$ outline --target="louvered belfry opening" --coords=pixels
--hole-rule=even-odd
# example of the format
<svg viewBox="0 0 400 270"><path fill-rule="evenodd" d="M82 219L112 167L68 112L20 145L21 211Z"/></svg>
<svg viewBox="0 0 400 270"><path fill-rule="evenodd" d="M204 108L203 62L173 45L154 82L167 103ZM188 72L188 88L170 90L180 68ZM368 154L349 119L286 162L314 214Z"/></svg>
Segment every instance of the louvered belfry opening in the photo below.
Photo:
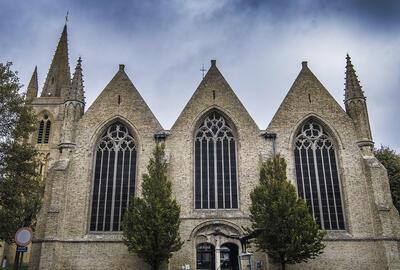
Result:
<svg viewBox="0 0 400 270"><path fill-rule="evenodd" d="M135 187L136 165L137 154L135 140L127 127L120 122L116 122L108 127L97 144L95 155L94 177L92 195L91 215L90 222L90 231L121 231L121 222L125 209L128 208L130 196L134 194Z"/></svg>
<svg viewBox="0 0 400 270"><path fill-rule="evenodd" d="M39 122L37 141L38 144L48 144L49 142L51 127L51 122L47 115L44 115L43 119Z"/></svg>
<svg viewBox="0 0 400 270"><path fill-rule="evenodd" d="M324 130L322 126L313 120L308 120L301 128L296 137L294 148L297 187L299 196L306 200L309 210L313 217L323 230L344 230L345 226L344 217L341 194L341 189L338 169L335 145L329 134Z"/></svg>
<svg viewBox="0 0 400 270"><path fill-rule="evenodd" d="M202 121L195 134L195 209L238 209L238 192L237 169L236 157L237 149L236 141L232 130L226 120L220 113L213 111Z"/></svg>
<svg viewBox="0 0 400 270"><path fill-rule="evenodd" d="M51 125L51 121L49 120L46 121L44 136L43 141L44 144L46 144L50 141L49 140Z"/></svg>

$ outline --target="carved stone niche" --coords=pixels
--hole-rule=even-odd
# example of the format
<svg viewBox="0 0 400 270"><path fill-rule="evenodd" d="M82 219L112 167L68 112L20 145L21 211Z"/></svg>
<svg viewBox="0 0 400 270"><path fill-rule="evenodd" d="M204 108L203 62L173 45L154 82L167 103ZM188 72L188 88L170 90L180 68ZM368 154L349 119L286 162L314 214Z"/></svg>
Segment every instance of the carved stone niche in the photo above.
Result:
<svg viewBox="0 0 400 270"><path fill-rule="evenodd" d="M216 244L217 239L219 243L228 242L236 242L236 238L241 234L239 230L228 224L220 223L214 223L210 224L207 224L195 231L194 234L196 245L202 243L206 242Z"/></svg>

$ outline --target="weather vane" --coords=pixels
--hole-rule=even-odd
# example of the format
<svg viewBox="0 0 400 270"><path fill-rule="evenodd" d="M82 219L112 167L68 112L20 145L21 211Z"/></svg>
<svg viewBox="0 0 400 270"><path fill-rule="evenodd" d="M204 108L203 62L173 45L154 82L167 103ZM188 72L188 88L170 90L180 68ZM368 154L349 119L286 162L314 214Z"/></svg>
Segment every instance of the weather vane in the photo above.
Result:
<svg viewBox="0 0 400 270"><path fill-rule="evenodd" d="M202 74L203 79L205 74L206 69L204 68L204 64L203 64L201 69L199 70L203 73Z"/></svg>

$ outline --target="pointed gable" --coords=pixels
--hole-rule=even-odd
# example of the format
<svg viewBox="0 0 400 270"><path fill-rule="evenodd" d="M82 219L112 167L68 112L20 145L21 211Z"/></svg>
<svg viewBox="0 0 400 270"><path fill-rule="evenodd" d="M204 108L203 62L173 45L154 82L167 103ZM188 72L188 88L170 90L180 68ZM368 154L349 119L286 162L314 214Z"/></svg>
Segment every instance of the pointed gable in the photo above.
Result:
<svg viewBox="0 0 400 270"><path fill-rule="evenodd" d="M195 170L195 161L193 153L195 152L195 134L202 125L201 121L210 116L211 111L215 115L211 110L216 110L224 118L223 122L228 124L229 128L233 132L228 135L233 137L236 144L235 154L237 158L237 183L239 192L238 199L241 204L241 210L245 212L250 199L248 195L258 181L258 163L261 153L265 147L265 141L262 137L258 127L225 79L217 67L215 61L211 61L211 66L204 78L183 110L171 129L170 134L166 141L166 152L170 154L170 163L169 167L172 184L174 187L174 195L182 205L193 205L195 201L194 194L188 196L187 187L192 187L197 183L194 178ZM202 214L194 213L190 208L185 207L182 212L183 216L193 215L197 217ZM212 214L209 218L215 218Z"/></svg>
<svg viewBox="0 0 400 270"><path fill-rule="evenodd" d="M307 118L312 117L317 118L329 130L334 134L330 134L342 145L347 145L352 147L354 151L358 150L355 144L356 133L351 119L323 85L321 83L307 66L307 62L303 62L301 71L275 114L267 129L268 132L277 134L277 151L288 157L288 167L290 168L292 161L290 151L295 133L299 127Z"/></svg>
<svg viewBox="0 0 400 270"><path fill-rule="evenodd" d="M302 68L300 72L274 116L267 129L268 131L273 132L280 129L279 126L283 122L289 124L296 124L300 119L306 115L311 114L319 115L328 119L331 118L330 115L340 115L348 119L347 115L342 108L328 91L317 78L309 68L306 62L302 62Z"/></svg>
<svg viewBox="0 0 400 270"><path fill-rule="evenodd" d="M134 126L139 135L147 134L153 138L155 132L162 130L162 127L124 70L124 65L120 65L119 70L93 103L82 118L82 127L91 126L95 129L111 119L119 117L128 121Z"/></svg>
<svg viewBox="0 0 400 270"><path fill-rule="evenodd" d="M65 97L67 91L69 91L71 84L71 77L69 65L68 54L67 24L65 25L51 64L47 76L41 95L41 97L49 97L47 96L56 97Z"/></svg>
<svg viewBox="0 0 400 270"><path fill-rule="evenodd" d="M216 60L211 60L211 66L207 73L176 121L171 129L171 132L178 129L186 128L193 125L193 121L197 119L208 110L214 108L220 110L229 116L234 123L241 121L246 121L249 126L255 131L259 131L258 127L232 89L221 73L216 64Z"/></svg>

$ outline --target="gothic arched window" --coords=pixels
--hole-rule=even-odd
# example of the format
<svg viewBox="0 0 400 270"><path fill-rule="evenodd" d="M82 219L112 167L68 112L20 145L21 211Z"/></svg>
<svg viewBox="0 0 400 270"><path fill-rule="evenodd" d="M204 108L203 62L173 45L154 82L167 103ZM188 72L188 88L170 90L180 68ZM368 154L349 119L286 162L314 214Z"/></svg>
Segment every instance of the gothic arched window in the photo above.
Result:
<svg viewBox="0 0 400 270"><path fill-rule="evenodd" d="M39 144L48 144L49 142L50 133L51 129L51 122L48 116L48 115L44 114L43 118L39 123L38 133L37 142Z"/></svg>
<svg viewBox="0 0 400 270"><path fill-rule="evenodd" d="M128 128L118 121L107 129L97 144L95 156L94 177L92 195L92 199L90 223L90 231L121 231L121 220L125 210L128 206L130 196L134 194L136 170L136 147L134 139Z"/></svg>
<svg viewBox="0 0 400 270"><path fill-rule="evenodd" d="M340 182L334 143L332 139L322 126L311 119L305 123L301 128L296 137L294 151L296 171L297 187L299 196L306 200L310 212L322 229L329 230L344 230L345 228Z"/></svg>
<svg viewBox="0 0 400 270"><path fill-rule="evenodd" d="M238 208L238 189L236 157L236 142L231 128L226 121L223 116L216 112L212 112L204 119L196 132L195 139L195 209L233 209Z"/></svg>

